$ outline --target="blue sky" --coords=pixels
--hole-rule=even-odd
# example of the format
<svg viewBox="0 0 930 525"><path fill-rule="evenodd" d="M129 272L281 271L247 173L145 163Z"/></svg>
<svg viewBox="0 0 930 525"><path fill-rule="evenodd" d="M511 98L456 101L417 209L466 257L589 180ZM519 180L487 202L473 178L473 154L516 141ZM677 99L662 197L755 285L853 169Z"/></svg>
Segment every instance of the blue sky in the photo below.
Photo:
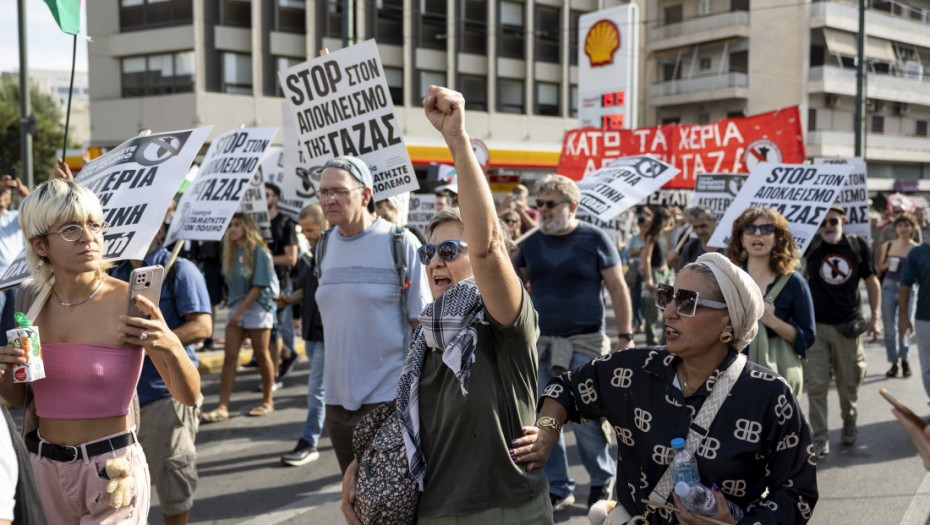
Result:
<svg viewBox="0 0 930 525"><path fill-rule="evenodd" d="M60 31L44 0L23 0L26 6L28 63L28 69L41 69L70 70L73 37ZM18 21L17 0L0 0L0 71L19 70ZM94 43L87 44L86 35L86 4L88 0L82 0L82 33L78 35L76 71L87 71L87 46Z"/></svg>

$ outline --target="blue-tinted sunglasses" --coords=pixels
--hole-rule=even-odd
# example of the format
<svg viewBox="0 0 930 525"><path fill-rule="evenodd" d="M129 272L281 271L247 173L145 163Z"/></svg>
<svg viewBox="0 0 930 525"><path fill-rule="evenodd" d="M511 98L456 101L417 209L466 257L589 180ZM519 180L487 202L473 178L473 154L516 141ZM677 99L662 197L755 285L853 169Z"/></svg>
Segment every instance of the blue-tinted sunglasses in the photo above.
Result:
<svg viewBox="0 0 930 525"><path fill-rule="evenodd" d="M426 244L421 246L418 250L420 260L423 265L428 265L434 254L438 254L439 258L444 261L450 262L456 259L459 254L460 247L468 248L467 242L452 240L447 240L435 245Z"/></svg>

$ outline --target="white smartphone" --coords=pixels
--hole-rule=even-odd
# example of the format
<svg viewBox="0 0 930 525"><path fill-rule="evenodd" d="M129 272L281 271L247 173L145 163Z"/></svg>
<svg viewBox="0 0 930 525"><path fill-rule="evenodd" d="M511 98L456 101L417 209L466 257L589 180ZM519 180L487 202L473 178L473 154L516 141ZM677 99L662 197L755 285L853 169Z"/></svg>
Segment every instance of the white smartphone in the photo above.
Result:
<svg viewBox="0 0 930 525"><path fill-rule="evenodd" d="M152 301L155 305L159 304L162 283L164 272L164 268L158 264L153 266L135 268L131 273L129 283L129 293L127 303L127 315L133 317L140 317L149 319L150 315L139 307L135 298L137 295L141 295Z"/></svg>

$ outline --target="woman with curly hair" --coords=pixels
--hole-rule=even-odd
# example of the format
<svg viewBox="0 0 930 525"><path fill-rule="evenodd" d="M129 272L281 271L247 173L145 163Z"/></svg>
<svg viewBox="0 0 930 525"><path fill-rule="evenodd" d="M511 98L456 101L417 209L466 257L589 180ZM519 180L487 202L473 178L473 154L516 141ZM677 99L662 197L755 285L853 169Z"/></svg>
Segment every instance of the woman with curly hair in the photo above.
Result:
<svg viewBox="0 0 930 525"><path fill-rule="evenodd" d="M807 349L815 342L815 327L812 297L807 283L795 270L799 264L797 249L785 218L774 209L752 207L747 209L734 221L730 240L724 254L747 271L765 295L764 313L760 321L759 334L746 349L750 360L775 371L785 378L797 397L801 395L803 383L802 361Z"/></svg>
<svg viewBox="0 0 930 525"><path fill-rule="evenodd" d="M270 332L273 325L276 308L275 300L279 294L279 284L273 269L272 258L255 221L246 213L234 213L222 241L222 267L228 290L227 306L229 310L225 332L225 352L220 384L219 401L217 408L203 415L204 422L225 421L229 416L228 407L233 388L241 343L247 332L252 344L262 381L262 403L249 412L249 416L263 416L274 411L273 398L274 372L269 349Z"/></svg>

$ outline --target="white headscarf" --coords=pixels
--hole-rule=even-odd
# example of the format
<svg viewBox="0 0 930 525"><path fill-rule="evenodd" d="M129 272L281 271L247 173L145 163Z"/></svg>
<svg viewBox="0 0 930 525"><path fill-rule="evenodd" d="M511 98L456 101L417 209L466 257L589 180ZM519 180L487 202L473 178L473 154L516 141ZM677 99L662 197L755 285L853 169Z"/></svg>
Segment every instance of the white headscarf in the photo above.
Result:
<svg viewBox="0 0 930 525"><path fill-rule="evenodd" d="M749 274L735 265L726 257L719 253L712 252L701 255L695 262L705 264L712 271L728 308L729 317L733 328L734 340L729 344L735 349L742 350L755 338L758 328L758 321L762 316L764 309L763 296L758 286Z"/></svg>

